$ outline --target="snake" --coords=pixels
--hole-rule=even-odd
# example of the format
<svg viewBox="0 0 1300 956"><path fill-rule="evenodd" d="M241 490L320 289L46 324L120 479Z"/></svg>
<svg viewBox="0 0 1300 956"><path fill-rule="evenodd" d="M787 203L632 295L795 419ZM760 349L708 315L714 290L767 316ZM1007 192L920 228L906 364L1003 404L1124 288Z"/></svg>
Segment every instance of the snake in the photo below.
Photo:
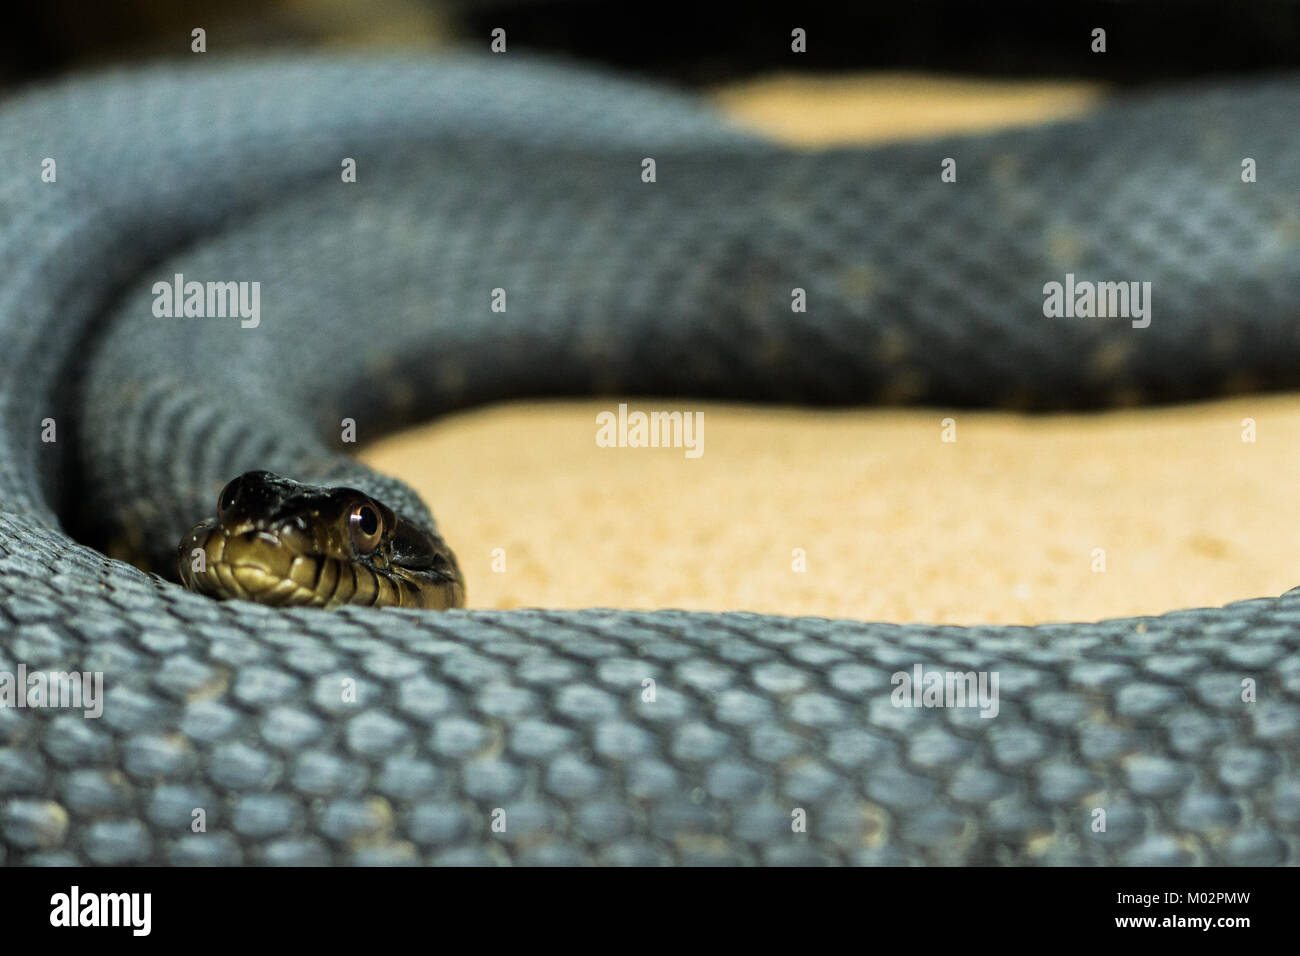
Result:
<svg viewBox="0 0 1300 956"><path fill-rule="evenodd" d="M667 396L829 406L995 407L1022 414L1192 400L1300 385L1300 148L1300 80L1290 76L1218 77L1119 93L1088 114L1047 124L875 145L796 149L731 124L695 95L629 76L536 56L463 53L432 57L321 54L208 55L46 81L0 103L0 860L23 865L1279 865L1300 860L1300 591L1145 617L1027 626L962 626L671 610L465 609L472 592L427 503L406 485L358 462L351 441L465 409L524 396ZM1047 314L1045 286L1064 281L1151 282L1149 321ZM989 679L997 706L899 693L911 675ZM19 697L15 683L35 673L81 677L81 698Z"/></svg>

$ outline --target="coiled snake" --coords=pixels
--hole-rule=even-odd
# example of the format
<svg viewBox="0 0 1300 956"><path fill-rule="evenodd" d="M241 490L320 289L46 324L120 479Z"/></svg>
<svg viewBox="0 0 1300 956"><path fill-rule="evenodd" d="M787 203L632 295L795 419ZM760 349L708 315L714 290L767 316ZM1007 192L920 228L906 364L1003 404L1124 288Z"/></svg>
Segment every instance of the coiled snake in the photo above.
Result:
<svg viewBox="0 0 1300 956"><path fill-rule="evenodd" d="M1135 397L1171 400L1300 383L1300 164L1297 80L1225 83L1121 100L1088 118L1041 128L864 150L792 151L728 128L701 106L665 91L513 56L437 60L287 59L162 67L85 78L13 98L0 117L0 672L102 672L103 716L57 707L0 706L0 852L7 863L607 862L1272 864L1300 859L1300 593L1142 619L1031 627L938 627L736 614L279 608L194 594L105 555L124 552L174 570L177 544L234 476L253 469L357 491L432 534L432 517L411 492L340 455L339 421L352 417L364 434L496 398L591 391L834 403L920 401L947 406L1087 407ZM1152 323L1044 316L1043 285L1071 273L1090 280L1151 281ZM895 706L895 674L923 670L999 675L997 716L968 707ZM156 315L156 283L260 282L261 319ZM806 290L807 312L791 312L791 289ZM488 308L496 288L510 296L506 313ZM357 182L343 183L343 159L357 160ZM1243 182L1243 158L1257 162L1258 182ZM940 178L946 157L958 162L957 182Z"/></svg>

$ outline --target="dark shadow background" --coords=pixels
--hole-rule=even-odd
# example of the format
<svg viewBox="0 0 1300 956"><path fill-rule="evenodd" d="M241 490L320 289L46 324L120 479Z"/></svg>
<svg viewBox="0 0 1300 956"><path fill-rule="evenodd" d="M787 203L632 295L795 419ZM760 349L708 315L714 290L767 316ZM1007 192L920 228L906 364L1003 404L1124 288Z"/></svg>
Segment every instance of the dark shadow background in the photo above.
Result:
<svg viewBox="0 0 1300 956"><path fill-rule="evenodd" d="M11 85L88 65L188 52L189 32L196 25L208 30L209 48L361 46L432 48L458 43L485 43L492 27L506 28L510 50L545 50L692 84L712 83L772 70L919 69L1007 77L1035 76L1092 79L1128 84L1193 75L1300 67L1300 1L1276 0L1240 3L1223 0L1090 0L1076 3L952 0L878 3L816 2L766 4L749 0L657 0L646 4L601 0L111 0L48 0L10 5L0 40L0 84ZM808 52L791 56L788 36L795 25L808 30ZM1108 51L1103 57L1089 51L1090 30L1098 25L1107 29Z"/></svg>

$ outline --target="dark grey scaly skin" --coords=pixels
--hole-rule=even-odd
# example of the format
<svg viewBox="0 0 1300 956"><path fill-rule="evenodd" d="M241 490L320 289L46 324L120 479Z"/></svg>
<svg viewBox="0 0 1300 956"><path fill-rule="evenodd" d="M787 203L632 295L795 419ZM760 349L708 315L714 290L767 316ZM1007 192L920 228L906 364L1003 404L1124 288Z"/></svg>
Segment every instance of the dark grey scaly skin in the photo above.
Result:
<svg viewBox="0 0 1300 956"><path fill-rule="evenodd" d="M0 107L0 670L102 670L108 692L103 714L0 707L0 858L9 863L597 862L1279 864L1300 860L1300 591L1221 607L1091 624L964 628L662 611L502 612L292 611L200 598L73 541L65 526L104 547L129 538L167 556L232 475L253 467L354 485L432 523L410 490L340 457L339 419L353 417L363 439L412 419L509 396L597 391L820 402L1078 407L1300 385L1300 148L1300 81L1223 84L1118 104L1086 120L1027 131L867 150L796 153L728 130L701 107L663 92L511 56L434 62L301 59L171 67L86 79L26 95ZM1065 275L1153 281L1153 324L1043 318L1041 286ZM190 279L262 282L260 328L225 319L155 319L150 286L181 271ZM1001 713L893 707L890 675L914 667L999 672ZM358 159L358 183L340 183L341 157ZM940 160L958 159L958 183L940 183ZM1240 182L1242 157L1257 160L1260 182ZM39 180L44 156L58 159L58 183ZM808 312L790 312L791 288L807 289ZM56 418L58 442L41 443L42 419ZM645 156L657 159L657 183L639 180ZM488 309L496 287L507 290L507 313ZM206 833L191 831L194 808L206 810Z"/></svg>

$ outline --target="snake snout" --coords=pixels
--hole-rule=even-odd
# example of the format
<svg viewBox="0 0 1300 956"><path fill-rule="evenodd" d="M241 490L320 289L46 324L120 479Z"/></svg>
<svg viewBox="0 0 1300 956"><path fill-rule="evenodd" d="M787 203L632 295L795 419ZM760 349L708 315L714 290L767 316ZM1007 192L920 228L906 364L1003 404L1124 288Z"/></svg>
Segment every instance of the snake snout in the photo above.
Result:
<svg viewBox="0 0 1300 956"><path fill-rule="evenodd" d="M181 541L178 556L181 581L189 590L220 598L236 597L267 603L308 603L310 596L298 594L302 586L293 579L295 560L300 555L293 536L302 530L291 526L283 528L254 525L227 527L218 520L209 518L194 527Z"/></svg>
<svg viewBox="0 0 1300 956"><path fill-rule="evenodd" d="M202 590L201 581L214 556L214 546L224 551L224 536L216 519L209 518L192 528L180 541L177 552L177 564L179 577L184 586L192 590Z"/></svg>

